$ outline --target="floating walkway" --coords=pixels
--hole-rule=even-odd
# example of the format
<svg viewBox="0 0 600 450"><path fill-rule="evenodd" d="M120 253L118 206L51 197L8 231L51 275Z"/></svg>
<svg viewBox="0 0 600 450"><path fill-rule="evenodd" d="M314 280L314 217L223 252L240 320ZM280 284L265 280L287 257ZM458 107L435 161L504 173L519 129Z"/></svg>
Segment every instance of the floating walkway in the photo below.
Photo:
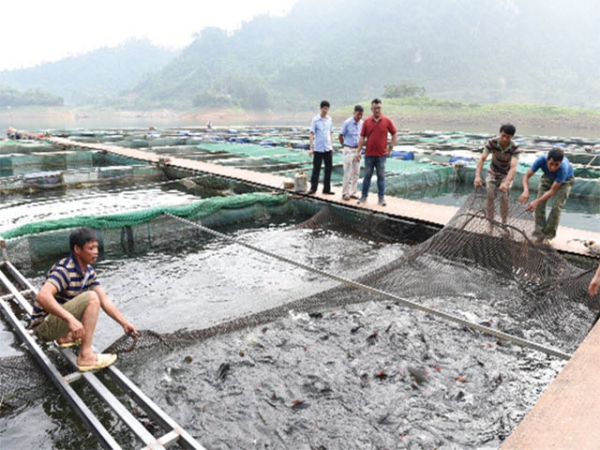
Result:
<svg viewBox="0 0 600 450"><path fill-rule="evenodd" d="M37 293L35 289L27 279L9 262L3 247L3 260L0 264L0 285L4 286L10 294L0 297L0 308L2 312L47 376L55 385L92 434L96 437L104 449L122 449L120 445L91 411L70 384L82 378L112 410L115 414L143 444L143 449L152 450L164 449L175 444L185 449L206 450L193 437L186 432L157 405L150 399L118 369L113 364L104 370L119 387L128 396L157 424L164 430L165 434L157 438L129 411L93 372L81 373L77 371L76 354L70 349L61 349L55 344L57 349L71 364L76 371L66 375L62 375L15 314L11 306L11 301L26 314L31 314L33 308L24 296ZM16 285L25 286L26 290L19 290Z"/></svg>
<svg viewBox="0 0 600 450"><path fill-rule="evenodd" d="M207 162L175 157L168 157L145 150L133 149L98 143L81 143L64 138L52 137L48 141L65 148L75 147L92 149L143 161L162 166L194 172L201 172L266 188L283 190L293 194L293 189L285 189L285 183L291 181L289 177L226 166L219 165ZM378 213L383 213L389 216L412 220L425 224L433 225L442 228L454 215L459 208L430 204L387 196L387 207L381 207L377 205L377 196L372 194L366 204L357 205L355 201L349 202L342 199L341 191L335 195L323 195L318 193L313 196L321 201ZM556 237L551 244L559 251L576 255L592 256L583 242L600 242L600 232L593 232L560 226Z"/></svg>

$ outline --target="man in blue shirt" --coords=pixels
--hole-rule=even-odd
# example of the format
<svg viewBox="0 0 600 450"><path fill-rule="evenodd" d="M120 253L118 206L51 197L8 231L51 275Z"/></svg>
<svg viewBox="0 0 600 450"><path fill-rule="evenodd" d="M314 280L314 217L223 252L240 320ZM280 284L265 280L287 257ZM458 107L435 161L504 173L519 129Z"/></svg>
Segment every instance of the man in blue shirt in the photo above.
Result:
<svg viewBox="0 0 600 450"><path fill-rule="evenodd" d="M535 160L531 167L523 178L523 192L519 200L521 204L527 203L529 199L529 179L539 168L543 171L536 199L527 206L528 211L535 211L535 228L534 236L539 242L551 240L555 237L562 209L567 200L574 182L574 170L561 149L552 149L547 156L541 156ZM549 216L546 219L546 204L550 198L554 198Z"/></svg>
<svg viewBox="0 0 600 450"><path fill-rule="evenodd" d="M311 186L308 195L314 194L317 190L322 163L325 162L325 171L323 183L323 194L332 195L335 193L331 191L331 176L333 161L332 155L333 145L333 128L332 119L327 115L331 104L327 100L323 100L320 105L320 114L313 118L310 127L310 146L309 155L313 156L313 168L311 178Z"/></svg>
<svg viewBox="0 0 600 450"><path fill-rule="evenodd" d="M347 119L343 124L339 134L339 141L343 148L343 168L344 172L343 181L342 196L343 200L358 199L357 190L357 184L359 177L360 165L360 161L356 160L356 154L358 146L358 142L363 121L361 120L365 109L360 105L356 105L354 108L353 116Z"/></svg>

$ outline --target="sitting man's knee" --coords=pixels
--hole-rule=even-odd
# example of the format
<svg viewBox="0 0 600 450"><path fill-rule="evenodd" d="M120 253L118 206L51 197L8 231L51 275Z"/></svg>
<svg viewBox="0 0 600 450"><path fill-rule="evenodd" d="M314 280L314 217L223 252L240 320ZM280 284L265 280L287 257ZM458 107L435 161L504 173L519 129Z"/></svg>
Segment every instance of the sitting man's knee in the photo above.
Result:
<svg viewBox="0 0 600 450"><path fill-rule="evenodd" d="M89 291L88 294L88 305L98 305L100 304L100 300L96 292L92 291Z"/></svg>

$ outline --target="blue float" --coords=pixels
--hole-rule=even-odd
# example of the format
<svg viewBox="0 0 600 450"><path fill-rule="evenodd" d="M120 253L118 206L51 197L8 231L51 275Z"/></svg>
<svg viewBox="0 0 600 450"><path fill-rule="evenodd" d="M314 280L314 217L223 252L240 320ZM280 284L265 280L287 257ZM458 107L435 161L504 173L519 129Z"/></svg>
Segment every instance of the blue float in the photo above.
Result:
<svg viewBox="0 0 600 450"><path fill-rule="evenodd" d="M389 155L393 158L405 160L414 160L414 152L410 151L392 151L391 155Z"/></svg>

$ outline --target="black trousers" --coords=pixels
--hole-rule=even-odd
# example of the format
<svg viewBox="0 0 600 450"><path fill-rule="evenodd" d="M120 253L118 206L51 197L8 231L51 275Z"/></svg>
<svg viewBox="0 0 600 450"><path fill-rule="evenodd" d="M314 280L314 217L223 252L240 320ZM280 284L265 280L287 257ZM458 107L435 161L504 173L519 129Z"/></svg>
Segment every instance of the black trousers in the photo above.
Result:
<svg viewBox="0 0 600 450"><path fill-rule="evenodd" d="M326 163L325 164L325 170L323 184L323 193L331 192L331 182L332 162L333 160L332 155L332 151L325 152L313 152L313 168L311 178L311 191L317 191L322 162Z"/></svg>

